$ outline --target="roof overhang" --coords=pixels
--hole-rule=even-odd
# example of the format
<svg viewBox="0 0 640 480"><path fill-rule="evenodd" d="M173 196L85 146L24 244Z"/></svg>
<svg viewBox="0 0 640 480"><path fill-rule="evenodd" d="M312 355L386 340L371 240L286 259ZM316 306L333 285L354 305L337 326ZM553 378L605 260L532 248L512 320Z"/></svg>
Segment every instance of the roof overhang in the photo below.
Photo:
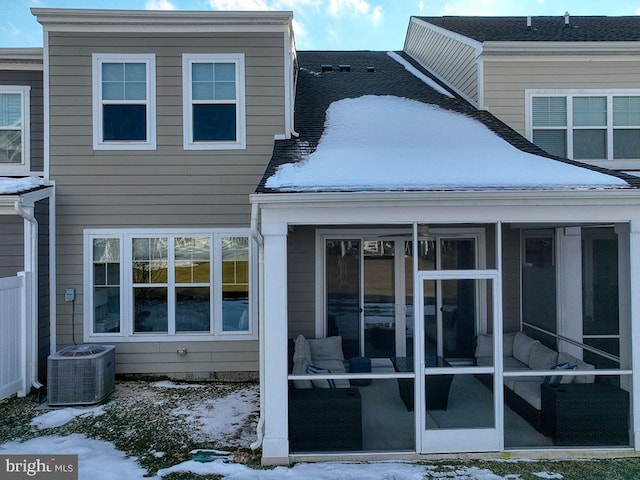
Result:
<svg viewBox="0 0 640 480"><path fill-rule="evenodd" d="M16 202L28 207L33 207L35 203L46 198L52 197L54 192L54 186L45 186L27 192L11 194L6 194L0 195L0 215L17 215L15 208Z"/></svg>
<svg viewBox="0 0 640 480"><path fill-rule="evenodd" d="M168 10L164 11L136 10L71 9L31 8L31 12L48 31L85 32L159 31L170 32L197 31L195 32L210 31L234 32L239 31L281 31L291 28L293 13L289 11L188 11Z"/></svg>
<svg viewBox="0 0 640 480"><path fill-rule="evenodd" d="M26 70L43 71L43 49L37 47L35 48L0 48L0 70Z"/></svg>
<svg viewBox="0 0 640 480"><path fill-rule="evenodd" d="M264 229L277 228L278 224L299 225L409 224L413 222L448 223L493 223L497 222L522 223L610 223L636 221L636 228L640 228L640 191L632 189L621 190L565 191L497 191L369 192L311 193L264 193L250 195L250 202L260 208Z"/></svg>

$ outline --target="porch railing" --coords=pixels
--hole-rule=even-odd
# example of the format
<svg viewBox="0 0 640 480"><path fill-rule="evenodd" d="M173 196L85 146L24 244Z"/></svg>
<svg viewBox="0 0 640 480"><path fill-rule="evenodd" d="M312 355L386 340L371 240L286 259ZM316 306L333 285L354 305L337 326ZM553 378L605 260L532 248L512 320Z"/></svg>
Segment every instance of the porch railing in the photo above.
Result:
<svg viewBox="0 0 640 480"><path fill-rule="evenodd" d="M0 278L0 333L0 382L0 400L16 394L23 395L26 391L26 387L28 382L26 361L28 313L27 303L28 299L28 279L29 273L21 272L15 277Z"/></svg>

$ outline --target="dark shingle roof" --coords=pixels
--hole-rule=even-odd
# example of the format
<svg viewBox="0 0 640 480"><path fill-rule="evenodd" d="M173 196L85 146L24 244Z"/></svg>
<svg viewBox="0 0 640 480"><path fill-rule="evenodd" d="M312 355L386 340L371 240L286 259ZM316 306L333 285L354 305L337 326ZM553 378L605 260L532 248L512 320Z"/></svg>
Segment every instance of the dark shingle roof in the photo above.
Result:
<svg viewBox="0 0 640 480"><path fill-rule="evenodd" d="M508 126L486 111L480 111L461 98L452 96L451 98L439 93L412 74L385 52L309 52L298 52L299 72L295 105L295 129L299 134L298 138L276 141L272 158L256 191L260 193L270 193L279 191L265 187L266 180L273 175L278 167L286 163L299 162L315 151L324 129L327 109L332 102L347 98L356 98L365 95L390 95L407 98L434 105L475 118L501 137L522 151L551 158L555 158L534 145ZM631 184L640 186L640 178L617 173L564 159L558 159L563 162L618 176ZM411 64L426 75L431 76L407 55L400 53ZM322 65L333 65L334 71L322 73ZM339 72L339 65L350 65L350 72ZM368 73L368 67L373 67L376 71Z"/></svg>
<svg viewBox="0 0 640 480"><path fill-rule="evenodd" d="M619 17L597 16L570 16L569 26L566 26L564 16L539 16L531 17L532 27L527 28L527 17L481 17L467 16L453 17L415 17L424 21L481 42L490 41L526 41L569 42L640 41L640 16L623 16Z"/></svg>

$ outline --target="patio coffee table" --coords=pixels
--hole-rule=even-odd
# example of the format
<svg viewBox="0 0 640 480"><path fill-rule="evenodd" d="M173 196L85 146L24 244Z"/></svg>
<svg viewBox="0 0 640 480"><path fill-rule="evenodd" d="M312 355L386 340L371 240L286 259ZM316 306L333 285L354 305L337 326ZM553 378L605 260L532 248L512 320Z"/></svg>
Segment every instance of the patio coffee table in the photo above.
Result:
<svg viewBox="0 0 640 480"><path fill-rule="evenodd" d="M430 410L446 410L448 405L448 398L450 388L454 375L450 374L443 375L433 375L425 378L426 400L426 407ZM400 396L408 411L414 411L414 379L401 378L397 380ZM413 372L414 357L393 357L392 360L396 372ZM427 367L447 367L451 366L444 357L431 357L427 359Z"/></svg>

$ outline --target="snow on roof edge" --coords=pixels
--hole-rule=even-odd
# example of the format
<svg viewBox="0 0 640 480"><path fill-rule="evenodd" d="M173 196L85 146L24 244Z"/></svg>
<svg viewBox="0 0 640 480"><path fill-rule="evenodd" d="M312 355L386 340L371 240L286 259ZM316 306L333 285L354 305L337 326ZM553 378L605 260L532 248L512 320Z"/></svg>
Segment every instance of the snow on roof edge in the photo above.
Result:
<svg viewBox="0 0 640 480"><path fill-rule="evenodd" d="M440 93L450 98L455 98L452 94L443 87L420 71L416 68L413 65L396 53L392 51L387 52L388 56L400 64L409 72L429 86Z"/></svg>

